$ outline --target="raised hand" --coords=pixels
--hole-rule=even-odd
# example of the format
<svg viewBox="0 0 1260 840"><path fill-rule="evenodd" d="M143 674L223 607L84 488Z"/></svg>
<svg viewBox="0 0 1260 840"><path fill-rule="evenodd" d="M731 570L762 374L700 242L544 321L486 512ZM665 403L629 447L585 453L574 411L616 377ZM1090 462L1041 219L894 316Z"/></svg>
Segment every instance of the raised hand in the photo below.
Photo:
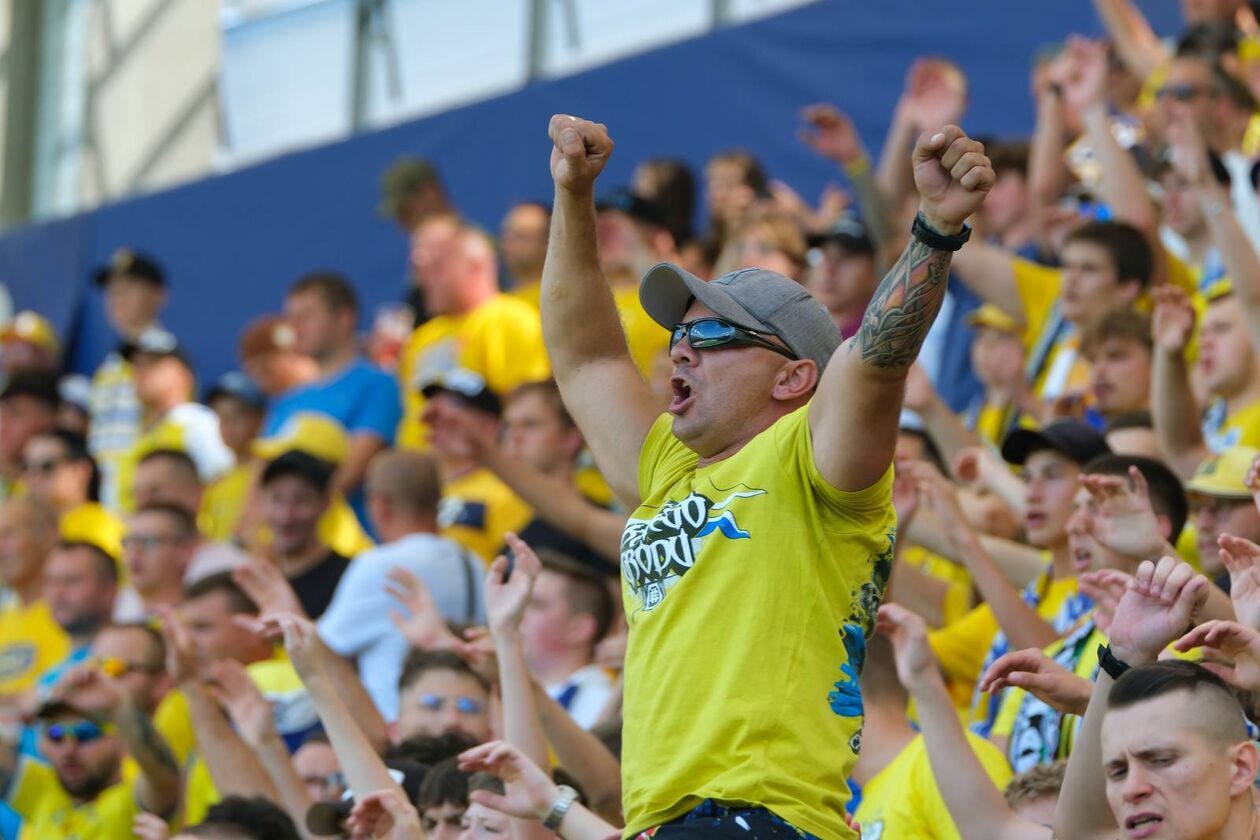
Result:
<svg viewBox="0 0 1260 840"><path fill-rule="evenodd" d="M1211 661L1203 661L1203 665L1237 687L1253 692L1260 690L1260 630L1231 621L1214 620L1195 627L1175 643L1176 650L1184 651L1202 647L1205 659L1225 659L1234 661L1233 667Z"/></svg>
<svg viewBox="0 0 1260 840"><path fill-rule="evenodd" d="M1078 36L1070 36L1065 49L1066 72L1062 84L1066 104L1081 113L1092 107L1104 105L1108 72L1107 47L1105 43Z"/></svg>
<svg viewBox="0 0 1260 840"><path fill-rule="evenodd" d="M1260 629L1260 547L1248 540L1223 533L1218 539L1219 555L1230 575L1230 596L1236 619L1247 626Z"/></svg>
<svg viewBox="0 0 1260 840"><path fill-rule="evenodd" d="M956 123L961 119L966 107L967 95L966 78L954 67L943 60L931 58L920 58L912 65L899 106L909 115L913 123L919 131L935 130L947 124Z"/></svg>
<svg viewBox="0 0 1260 840"><path fill-rule="evenodd" d="M1195 312L1192 304L1185 291L1172 284L1163 284L1152 288L1151 293L1155 303L1152 319L1152 338L1158 348L1169 353L1179 353L1183 351L1189 339L1195 323Z"/></svg>
<svg viewBox="0 0 1260 840"><path fill-rule="evenodd" d="M1040 649L1030 648L1008 653L995 660L980 678L979 687L981 691L996 693L1009 687L1021 688L1063 713L1084 714L1092 691L1092 683L1058 664Z"/></svg>
<svg viewBox="0 0 1260 840"><path fill-rule="evenodd" d="M456 638L442 617L427 587L419 577L401 565L390 570L387 575L386 589L405 609L407 614L394 610L390 610L390 617L395 626L412 647L421 650L449 649L455 646Z"/></svg>
<svg viewBox="0 0 1260 840"><path fill-rule="evenodd" d="M614 145L605 125L567 115L555 115L550 120L548 134L554 145L551 154L551 172L557 187L572 193L593 193L594 183L606 164L612 153Z"/></svg>
<svg viewBox="0 0 1260 840"><path fill-rule="evenodd" d="M948 538L957 541L972 535L972 530L960 503L955 485L932 465L926 462L905 462L901 467L906 476L913 479L918 490L919 504L928 506L937 514Z"/></svg>
<svg viewBox="0 0 1260 840"><path fill-rule="evenodd" d="M996 181L996 176L982 144L970 138L955 124L931 128L919 138L912 155L915 184L920 196L920 211L933 229L942 234L955 234L960 232L966 219L979 209L985 197Z"/></svg>
<svg viewBox="0 0 1260 840"><path fill-rule="evenodd" d="M357 799L345 826L350 832L351 840L413 840L424 837L418 812L404 796L395 790L380 790Z"/></svg>
<svg viewBox="0 0 1260 840"><path fill-rule="evenodd" d="M876 630L889 638L893 645L896 668L899 680L911 694L922 688L943 684L936 660L928 643L926 625L917 614L897 604L885 604L879 608Z"/></svg>
<svg viewBox="0 0 1260 840"><path fill-rule="evenodd" d="M1252 494L1253 502L1260 511L1260 456L1257 456L1254 460L1248 471L1245 481L1246 486Z"/></svg>
<svg viewBox="0 0 1260 840"><path fill-rule="evenodd" d="M256 750L269 738L277 733L272 705L262 694L241 664L234 660L222 660L210 666L208 688L216 701L224 708L238 733L247 745Z"/></svg>
<svg viewBox="0 0 1260 840"><path fill-rule="evenodd" d="M1133 576L1115 569L1103 569L1086 572L1078 577L1079 590L1095 602L1094 617L1095 625L1104 633L1109 634L1115 612Z"/></svg>
<svg viewBox="0 0 1260 840"><path fill-rule="evenodd" d="M798 132L800 140L821 156L843 166L848 166L861 160L866 155L863 146L850 118L831 104L816 104L806 107L800 114L807 126Z"/></svg>
<svg viewBox="0 0 1260 840"><path fill-rule="evenodd" d="M1089 475L1081 477L1081 485L1091 494L1094 510L1088 520L1090 533L1100 544L1119 554L1136 559L1146 559L1160 553L1166 543L1150 500L1148 484L1137 466L1130 466L1128 477L1109 475Z"/></svg>
<svg viewBox="0 0 1260 840"><path fill-rule="evenodd" d="M988 486L996 469L1007 469L987 446L976 445L967 447L958 452L951 466L954 477L965 486L980 485Z"/></svg>
<svg viewBox="0 0 1260 840"><path fill-rule="evenodd" d="M165 669L177 686L199 677L200 664L198 655L191 636L181 617L173 607L162 605L157 608L161 631L165 644Z"/></svg>
<svg viewBox="0 0 1260 840"><path fill-rule="evenodd" d="M258 607L260 617L283 613L288 613L304 616L305 612L292 586L275 563L265 559L251 558L248 564L235 568L232 572L233 579Z"/></svg>
<svg viewBox="0 0 1260 840"><path fill-rule="evenodd" d="M234 616L233 621L243 628L273 642L282 642L292 664L305 683L309 678L321 674L322 666L319 660L319 637L314 624L306 616L293 613L278 613L261 618L245 615Z"/></svg>
<svg viewBox="0 0 1260 840"><path fill-rule="evenodd" d="M541 562L531 548L514 533L507 533L506 538L507 545L514 558L511 569L505 582L504 576L509 570L509 562L506 555L498 556L486 574L485 589L486 613L491 633L498 639L514 636L519 629L520 623L533 592L534 583L541 570Z"/></svg>
<svg viewBox="0 0 1260 840"><path fill-rule="evenodd" d="M558 788L548 775L516 747L504 741L492 741L469 750L459 755L459 768L466 772L486 772L501 779L506 785L505 795L500 795L484 790L470 793L470 800L514 817L525 819L540 819L546 816L558 794Z"/></svg>
<svg viewBox="0 0 1260 840"><path fill-rule="evenodd" d="M54 686L52 697L70 704L88 715L113 719L119 708L130 700L124 685L116 678L108 676L98 667L91 665L80 665L68 670Z"/></svg>
<svg viewBox="0 0 1260 840"><path fill-rule="evenodd" d="M930 378L920 365L916 363L909 368L906 379L905 395L903 401L903 406L907 409L921 414L931 406L937 398L937 392Z"/></svg>
<svg viewBox="0 0 1260 840"><path fill-rule="evenodd" d="M166 821L154 814L141 811L133 818L132 831L136 840L170 840L170 829Z"/></svg>
<svg viewBox="0 0 1260 840"><path fill-rule="evenodd" d="M1116 609L1111 631L1111 647L1116 657L1132 665L1154 662L1165 648L1182 635L1206 602L1209 582L1187 564L1173 557L1164 557L1156 563L1148 560L1141 563Z"/></svg>

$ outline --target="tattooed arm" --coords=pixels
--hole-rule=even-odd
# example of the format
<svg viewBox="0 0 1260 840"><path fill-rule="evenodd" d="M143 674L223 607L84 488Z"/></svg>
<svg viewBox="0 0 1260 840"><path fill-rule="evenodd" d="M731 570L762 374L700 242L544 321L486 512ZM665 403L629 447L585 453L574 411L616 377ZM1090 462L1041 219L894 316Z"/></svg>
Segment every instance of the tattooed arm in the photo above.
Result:
<svg viewBox="0 0 1260 840"><path fill-rule="evenodd" d="M816 463L823 476L837 489L862 490L877 481L892 461L906 376L940 308L946 290L951 252L934 250L914 237L876 290L857 334L845 341L829 362L809 411ZM935 133L922 136L913 151L914 179L921 198L920 212L930 227L942 235L959 234L966 219L977 210L996 178L981 144L968 138L957 126L948 126Z"/></svg>
<svg viewBox="0 0 1260 840"><path fill-rule="evenodd" d="M170 748L148 714L128 698L118 706L113 715L119 734L131 757L139 764L140 774L136 783L137 802L147 811L165 817L172 815L179 803L181 783L180 768Z"/></svg>

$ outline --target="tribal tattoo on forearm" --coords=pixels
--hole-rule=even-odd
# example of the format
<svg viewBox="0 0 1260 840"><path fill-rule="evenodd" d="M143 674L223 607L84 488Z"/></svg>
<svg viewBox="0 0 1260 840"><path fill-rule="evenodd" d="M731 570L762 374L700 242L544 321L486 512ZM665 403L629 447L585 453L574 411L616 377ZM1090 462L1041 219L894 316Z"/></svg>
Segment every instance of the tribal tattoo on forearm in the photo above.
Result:
<svg viewBox="0 0 1260 840"><path fill-rule="evenodd" d="M881 368L908 368L916 359L923 342L939 311L946 291L951 252L935 250L913 237L902 255L884 277L867 307L856 340L849 348L860 347L864 363Z"/></svg>
<svg viewBox="0 0 1260 840"><path fill-rule="evenodd" d="M143 710L133 706L124 712L124 718L119 727L135 760L143 766L160 767L175 773L179 772L179 765L169 746L150 718Z"/></svg>

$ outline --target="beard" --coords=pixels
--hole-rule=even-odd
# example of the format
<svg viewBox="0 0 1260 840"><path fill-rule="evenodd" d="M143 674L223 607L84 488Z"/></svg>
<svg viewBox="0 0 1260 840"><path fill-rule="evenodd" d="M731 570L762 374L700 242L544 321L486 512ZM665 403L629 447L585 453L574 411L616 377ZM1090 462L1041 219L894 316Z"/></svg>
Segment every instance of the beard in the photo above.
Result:
<svg viewBox="0 0 1260 840"><path fill-rule="evenodd" d="M113 783L117 766L104 768L95 772L85 771L77 778L73 780L66 780L58 770L58 779L64 789L72 798L82 801L90 801L96 798Z"/></svg>

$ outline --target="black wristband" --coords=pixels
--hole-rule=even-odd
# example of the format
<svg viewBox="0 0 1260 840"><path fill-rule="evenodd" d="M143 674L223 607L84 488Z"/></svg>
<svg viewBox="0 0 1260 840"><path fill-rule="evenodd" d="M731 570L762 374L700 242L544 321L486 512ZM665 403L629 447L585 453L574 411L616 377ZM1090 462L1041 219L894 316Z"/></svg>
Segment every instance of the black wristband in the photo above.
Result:
<svg viewBox="0 0 1260 840"><path fill-rule="evenodd" d="M950 251L957 251L969 240L972 228L964 223L962 231L954 235L948 235L940 233L932 228L921 213L916 214L912 227L911 232L914 237L924 244L935 250Z"/></svg>
<svg viewBox="0 0 1260 840"><path fill-rule="evenodd" d="M1130 665L1116 658L1113 654L1109 646L1100 644L1098 650L1099 665L1102 671L1106 673L1114 680L1118 680L1124 673L1130 669Z"/></svg>

